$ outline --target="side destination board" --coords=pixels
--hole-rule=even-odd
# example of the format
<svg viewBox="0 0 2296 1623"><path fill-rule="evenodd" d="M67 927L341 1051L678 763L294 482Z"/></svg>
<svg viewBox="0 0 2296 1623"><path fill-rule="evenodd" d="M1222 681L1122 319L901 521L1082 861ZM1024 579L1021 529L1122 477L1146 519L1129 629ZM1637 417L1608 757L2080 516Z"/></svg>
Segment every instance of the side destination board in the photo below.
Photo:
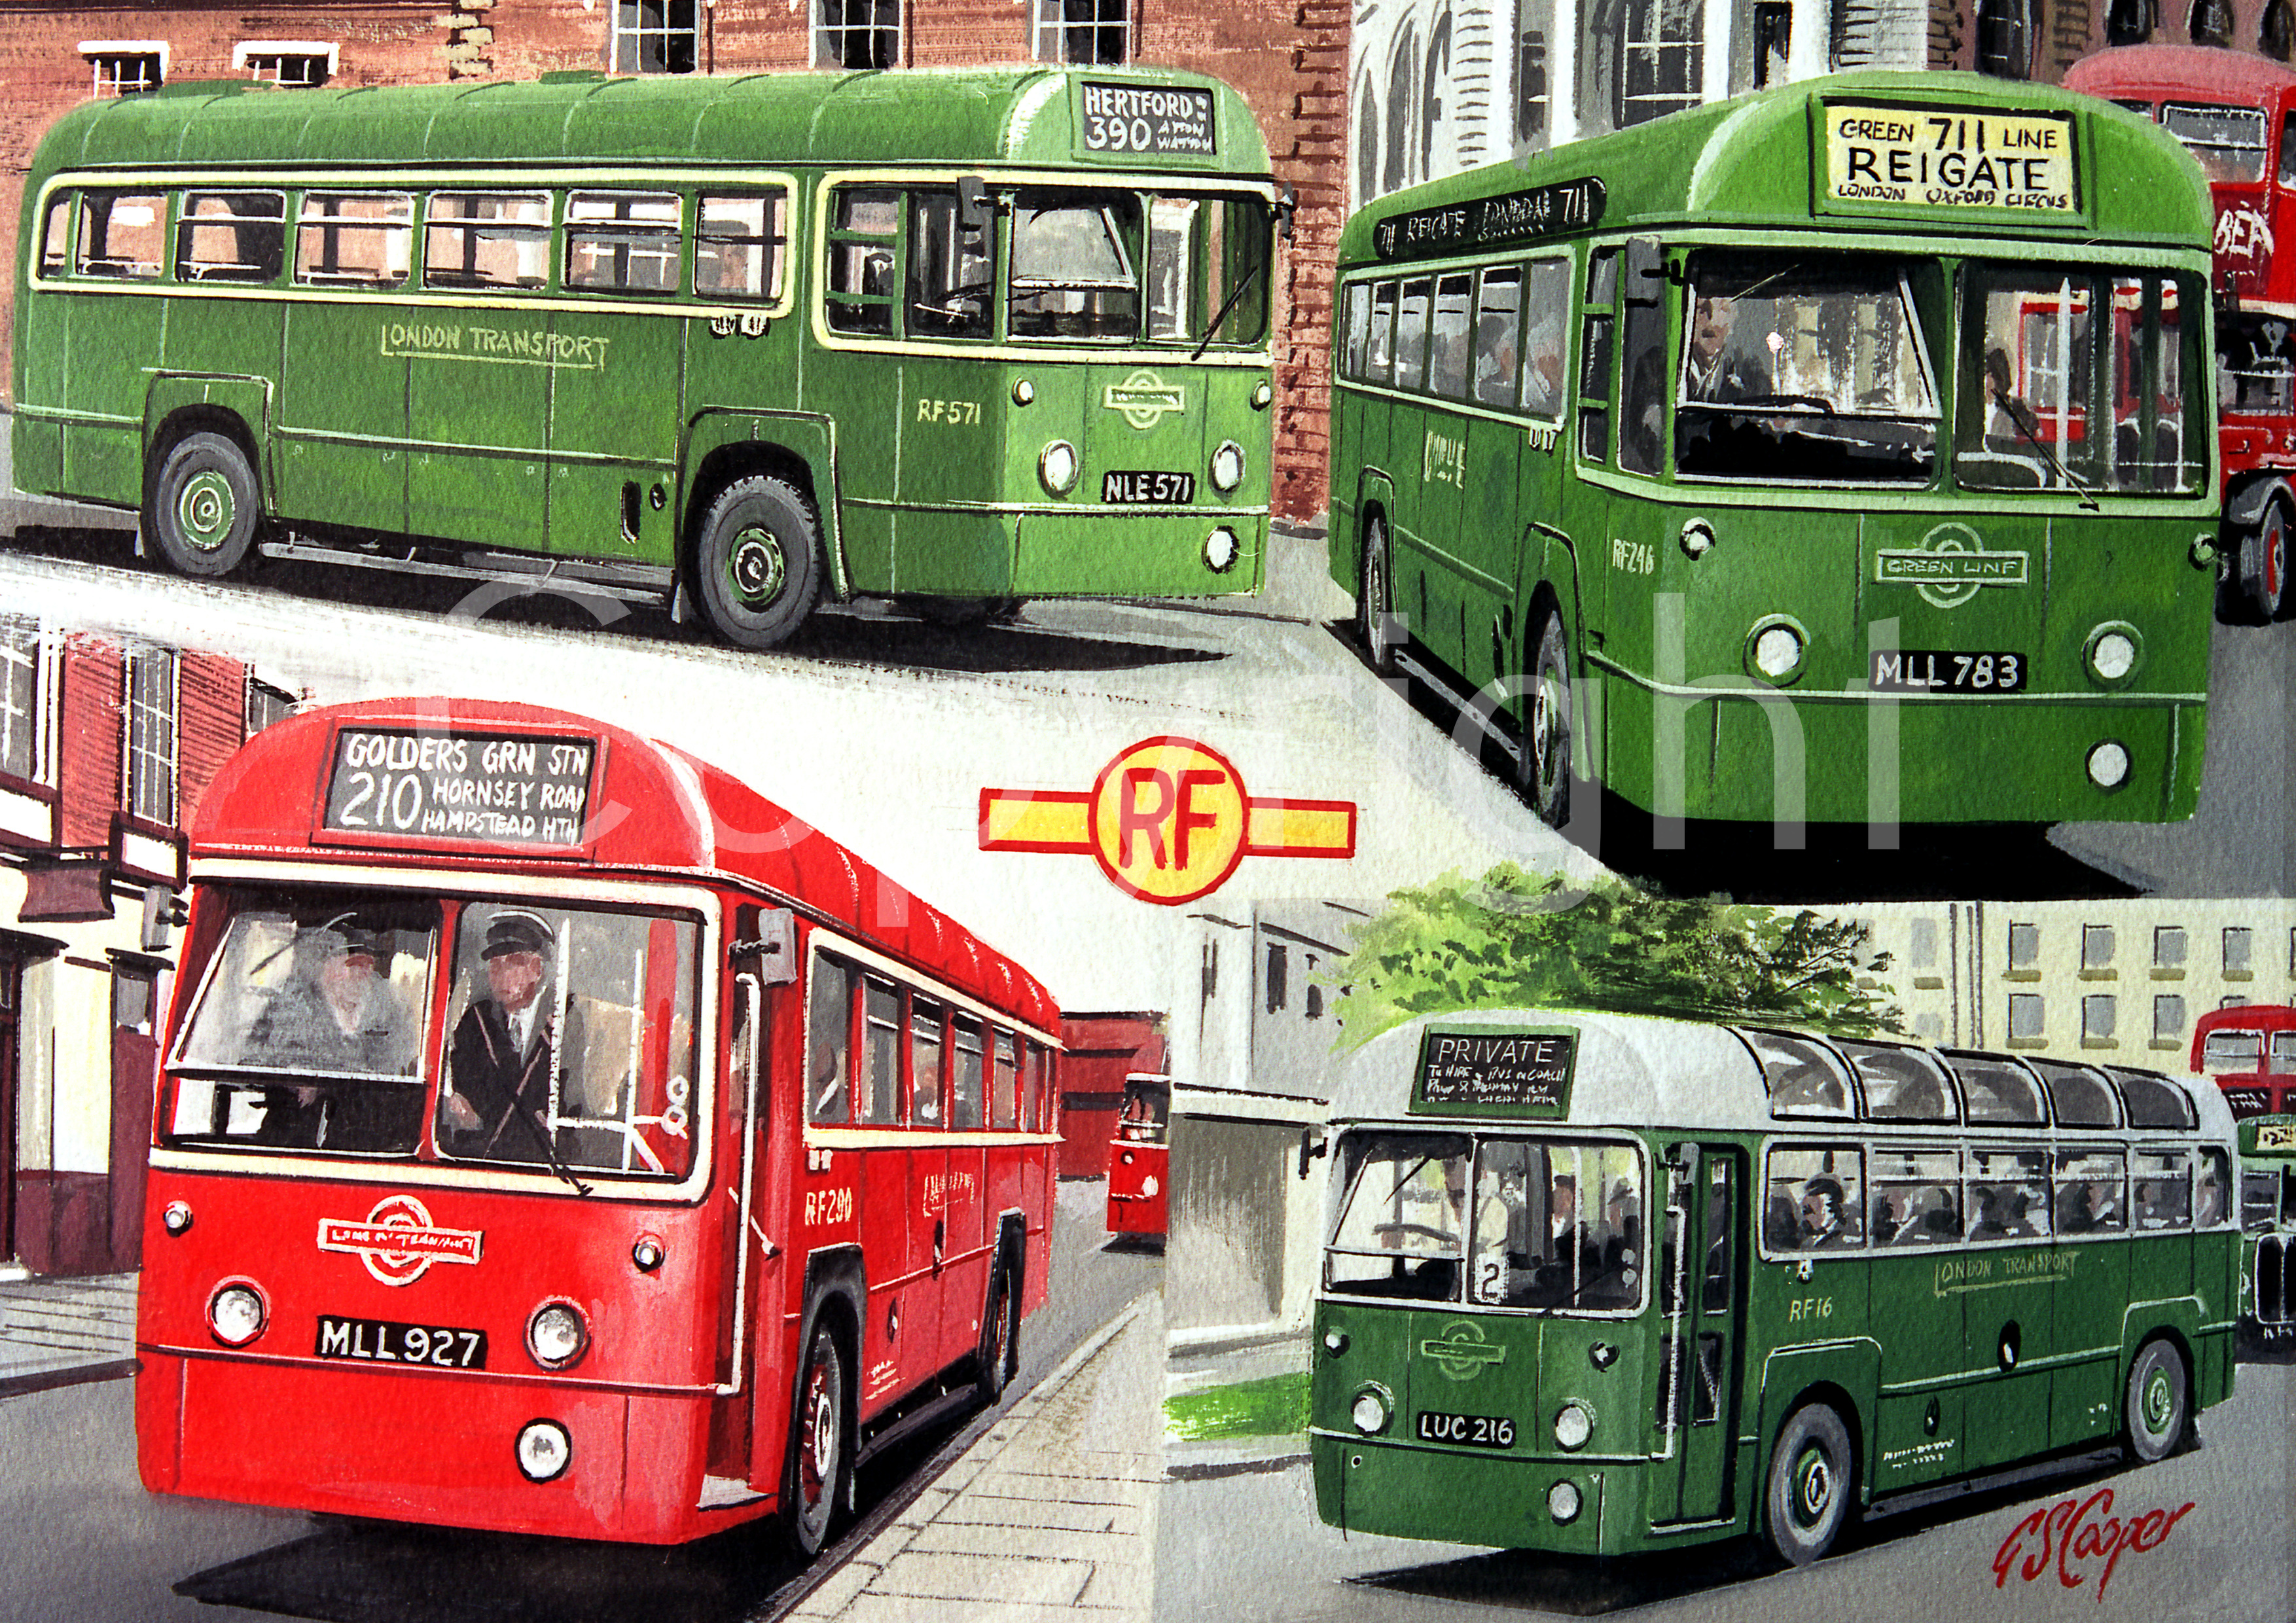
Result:
<svg viewBox="0 0 2296 1623"><path fill-rule="evenodd" d="M1083 84L1078 106L1083 149L1095 152L1131 152L1217 156L1216 102L1212 92L1204 89L1087 83Z"/></svg>
<svg viewBox="0 0 2296 1623"><path fill-rule="evenodd" d="M2007 112L1983 109L1881 105L1830 102L1824 104L1818 203L1823 207L1847 204L1907 205L1956 210L1981 209L2070 215L2080 211L2076 121L2070 112Z"/></svg>
<svg viewBox="0 0 2296 1623"><path fill-rule="evenodd" d="M1590 176L1396 216L1374 225L1374 250L1381 260L1443 255L1491 246L1529 242L1598 225L1606 206L1607 192L1600 177Z"/></svg>
<svg viewBox="0 0 2296 1623"><path fill-rule="evenodd" d="M345 727L340 731L327 786L322 828L347 834L510 847L572 847L580 845L588 816L595 739Z"/></svg>
<svg viewBox="0 0 2296 1623"><path fill-rule="evenodd" d="M1561 1118L1567 1114L1574 1067L1577 1031L1567 1028L1515 1029L1482 1028L1460 1030L1425 1030L1410 1106L1414 1112Z"/></svg>

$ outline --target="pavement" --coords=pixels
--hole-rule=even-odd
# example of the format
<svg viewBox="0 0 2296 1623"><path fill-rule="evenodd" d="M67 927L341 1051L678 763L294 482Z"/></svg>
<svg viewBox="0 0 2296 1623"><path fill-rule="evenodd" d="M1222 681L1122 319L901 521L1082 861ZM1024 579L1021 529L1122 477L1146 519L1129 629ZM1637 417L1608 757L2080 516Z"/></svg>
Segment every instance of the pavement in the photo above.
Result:
<svg viewBox="0 0 2296 1623"><path fill-rule="evenodd" d="M0 1398L48 1388L125 1375L133 1373L136 1275L127 1274L82 1278L0 1278Z"/></svg>
<svg viewBox="0 0 2296 1623"><path fill-rule="evenodd" d="M1151 1615L1156 1496L1164 1474L1161 1416L1155 1395L1162 1389L1165 1348L1161 1297L1142 1296L1027 1394L894 1522L816 1588L788 1615L814 1623L1017 1623L1084 1616L1115 1623L1145 1623Z"/></svg>

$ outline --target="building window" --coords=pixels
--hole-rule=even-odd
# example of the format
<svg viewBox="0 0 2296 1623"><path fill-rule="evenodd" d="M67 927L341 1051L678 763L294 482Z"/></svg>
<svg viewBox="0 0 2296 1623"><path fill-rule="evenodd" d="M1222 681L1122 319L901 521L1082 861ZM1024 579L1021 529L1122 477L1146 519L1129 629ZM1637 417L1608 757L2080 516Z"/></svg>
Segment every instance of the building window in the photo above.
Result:
<svg viewBox="0 0 2296 1623"><path fill-rule="evenodd" d="M1936 920L1925 917L1918 917L1910 921L1908 956L1911 967L1916 970L1930 970L1937 967L1938 937Z"/></svg>
<svg viewBox="0 0 2296 1623"><path fill-rule="evenodd" d="M2187 947L2186 931L2182 926L2161 926L2154 929L2153 969L2162 971L2182 971L2185 964Z"/></svg>
<svg viewBox="0 0 2296 1623"><path fill-rule="evenodd" d="M2011 972L2037 971L2038 955L2038 924L2024 922L2012 922L2009 927L2008 940L2008 968Z"/></svg>
<svg viewBox="0 0 2296 1623"><path fill-rule="evenodd" d="M2230 45L2234 28L2234 20L2230 0L2192 0L2190 14L2190 36L2194 44L2222 47Z"/></svg>
<svg viewBox="0 0 2296 1623"><path fill-rule="evenodd" d="M78 49L91 67L93 96L101 99L155 91L164 83L168 47L165 42L89 40L80 42Z"/></svg>
<svg viewBox="0 0 2296 1623"><path fill-rule="evenodd" d="M2031 78L2036 29L2027 0L1979 0L1976 15L1976 67L1980 72L2016 81Z"/></svg>
<svg viewBox="0 0 2296 1623"><path fill-rule="evenodd" d="M624 73L693 73L696 69L699 48L698 8L694 0L617 0L613 46L614 70Z"/></svg>
<svg viewBox="0 0 2296 1623"><path fill-rule="evenodd" d="M1518 143L1534 147L1545 146L1549 125L1549 88L1546 36L1543 29L1524 26L1519 30L1515 84L1515 135Z"/></svg>
<svg viewBox="0 0 2296 1623"><path fill-rule="evenodd" d="M2084 972L2096 972L2109 970L2112 966L2115 947L2114 929L2110 925L2084 925L2082 939L2082 969Z"/></svg>
<svg viewBox="0 0 2296 1623"><path fill-rule="evenodd" d="M2185 1023L2185 1000L2181 995L2159 995L2153 998L2153 1038L2156 1043L2174 1043L2182 1037Z"/></svg>
<svg viewBox="0 0 2296 1623"><path fill-rule="evenodd" d="M1943 1015L1934 1012L1925 1012L1915 1016L1913 1033L1916 1040L1933 1045L1943 1042L1945 1034Z"/></svg>
<svg viewBox="0 0 2296 1623"><path fill-rule="evenodd" d="M2149 39L2158 20L2154 0L2111 0L2106 21L2106 43L2112 46L2142 43Z"/></svg>
<svg viewBox="0 0 2296 1623"><path fill-rule="evenodd" d="M115 1029L133 1031L148 1037L153 1035L153 1020L156 1004L156 979L150 970L114 964L111 980L112 1024Z"/></svg>
<svg viewBox="0 0 2296 1623"><path fill-rule="evenodd" d="M42 765L40 744L42 640L37 621L12 618L0 619L0 775L27 781L40 781Z"/></svg>
<svg viewBox="0 0 2296 1623"><path fill-rule="evenodd" d="M1281 1011L1288 1003L1288 955L1286 947L1280 944L1270 944L1267 950L1266 985L1266 1009L1270 1013Z"/></svg>
<svg viewBox="0 0 2296 1623"><path fill-rule="evenodd" d="M304 41L250 41L234 46L234 66L244 71L257 82L271 83L289 87L317 87L324 85L332 78L337 67L338 47L329 43Z"/></svg>
<svg viewBox="0 0 2296 1623"><path fill-rule="evenodd" d="M2012 993L2009 999L2009 1037L2013 1042L2039 1040L2044 1029L2044 999L2039 993Z"/></svg>
<svg viewBox="0 0 2296 1623"><path fill-rule="evenodd" d="M2222 933L2223 967L2225 974L2246 976L2251 972L2251 930L2245 927L2226 927Z"/></svg>
<svg viewBox="0 0 2296 1623"><path fill-rule="evenodd" d="M132 816L149 824L171 827L176 816L178 660L173 650L150 649L129 653L126 672L127 751L124 805Z"/></svg>
<svg viewBox="0 0 2296 1623"><path fill-rule="evenodd" d="M1081 65L1119 65L1129 59L1129 0L1036 0L1034 53L1038 61Z"/></svg>
<svg viewBox="0 0 2296 1623"><path fill-rule="evenodd" d="M902 21L899 0L818 0L815 56L816 67L854 70L881 70L897 67L900 61Z"/></svg>
<svg viewBox="0 0 2296 1623"><path fill-rule="evenodd" d="M1786 82L1789 63L1792 14L1792 5L1781 0L1755 0L1752 20L1752 86L1758 89Z"/></svg>
<svg viewBox="0 0 2296 1623"><path fill-rule="evenodd" d="M2250 1000L2243 996L2232 993L2219 999L2218 1009L2228 1009L2247 1006Z"/></svg>
<svg viewBox="0 0 2296 1623"><path fill-rule="evenodd" d="M1622 16L1615 126L1624 128L1699 105L1702 77L1702 43L1699 27L1703 9L1685 0L1629 0Z"/></svg>
<svg viewBox="0 0 2296 1623"><path fill-rule="evenodd" d="M2114 1039L2117 1000L2113 994L2087 996L2082 998L2082 1033L2084 1045L2109 1043Z"/></svg>
<svg viewBox="0 0 2296 1623"><path fill-rule="evenodd" d="M291 714L296 701L293 697L283 691L250 676L247 684L245 710L245 734L250 738Z"/></svg>
<svg viewBox="0 0 2296 1623"><path fill-rule="evenodd" d="M2292 50L2296 50L2296 15L2286 0L2269 0L2259 21L2259 49L2262 53L2275 60L2285 62L2291 59Z"/></svg>

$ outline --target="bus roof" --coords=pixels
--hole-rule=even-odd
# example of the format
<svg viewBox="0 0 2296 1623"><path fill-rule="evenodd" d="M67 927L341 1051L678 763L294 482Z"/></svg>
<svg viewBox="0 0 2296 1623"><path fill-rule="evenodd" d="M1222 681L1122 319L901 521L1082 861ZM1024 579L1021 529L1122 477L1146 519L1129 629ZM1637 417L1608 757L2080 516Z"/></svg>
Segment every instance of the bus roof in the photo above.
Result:
<svg viewBox="0 0 2296 1623"><path fill-rule="evenodd" d="M2065 72L2064 87L2095 96L2152 100L2184 95L2218 105L2270 106L2280 94L2296 86L2296 70L2260 57L2214 47L2147 44L2111 48L2083 58Z"/></svg>
<svg viewBox="0 0 2296 1623"><path fill-rule="evenodd" d="M2069 234L2067 216L2033 211L2030 225L1997 209L1966 219L1948 207L1817 212L1816 154L1824 152L1824 103L1867 102L1928 116L1960 109L2015 114L2075 116L2087 134L2076 146L2083 213L2076 217L2080 238L2171 243L2208 252L2215 218L2201 169L2181 144L2145 119L2084 96L2038 84L2007 82L1957 71L1837 74L1702 106L1618 133L1582 140L1527 159L1488 165L1388 195L1358 210L1344 227L1339 258L1342 266L1381 258L1375 233L1382 221L1597 178L1605 196L1597 225L1613 231L1676 225L1771 225L1799 220L1830 231L1900 232L1912 228L2014 236Z"/></svg>
<svg viewBox="0 0 2296 1623"><path fill-rule="evenodd" d="M1422 1015L1372 1039L1335 1070L1329 1117L1333 1123L1410 1121L1456 1126L1492 1119L1568 1124L1576 1130L1598 1126L1756 1133L1797 1128L1814 1131L1864 1130L1874 1124L1846 1113L1773 1115L1770 1084L1753 1045L1767 1039L1824 1045L1835 1039L1724 1024L1586 1011L1503 1008ZM1570 1034L1572 1052L1565 1061L1564 1108L1501 1109L1484 1104L1447 1111L1418 1100L1423 1048L1429 1032L1477 1032ZM2202 1135L2228 1142L2235 1131L2228 1109L2216 1087L2133 1067L2111 1066L2119 1078L2142 1077L2190 1101ZM1954 1067L1965 1062L2021 1064L2025 1057L1915 1049ZM1882 1125L1936 1132L1949 1125L1905 1120Z"/></svg>
<svg viewBox="0 0 2296 1623"><path fill-rule="evenodd" d="M1270 171L1263 136L1243 99L1216 78L1172 70L1023 67L962 70L616 77L589 71L550 74L537 81L334 89L285 89L247 82L174 83L153 94L83 102L53 125L32 160L29 191L62 168L174 165L250 169L305 165L389 170L419 164L627 163L634 160L748 166L893 162L1154 168L1265 176ZM1217 156L1086 152L1071 89L1086 83L1210 91L1214 99Z"/></svg>
<svg viewBox="0 0 2296 1623"><path fill-rule="evenodd" d="M1041 982L949 917L889 881L870 864L726 774L668 745L587 717L528 705L432 698L388 700L314 709L290 717L258 734L230 758L202 798L190 844L193 859L283 858L373 868L380 857L473 872L563 868L570 876L606 871L649 877L730 880L764 891L1048 1032L1059 1030L1058 1005ZM324 813L337 773L338 738L347 728L355 732L595 741L582 848L538 851L495 840L351 836Z"/></svg>

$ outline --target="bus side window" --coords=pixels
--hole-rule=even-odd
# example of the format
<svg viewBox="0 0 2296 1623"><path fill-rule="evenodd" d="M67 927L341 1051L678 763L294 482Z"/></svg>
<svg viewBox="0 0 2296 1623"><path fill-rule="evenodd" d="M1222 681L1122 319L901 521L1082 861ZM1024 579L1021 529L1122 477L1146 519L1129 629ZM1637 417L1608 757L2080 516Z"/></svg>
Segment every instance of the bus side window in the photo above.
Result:
<svg viewBox="0 0 2296 1623"><path fill-rule="evenodd" d="M2048 1237L2052 1229L2046 1151L1996 1149L1976 1149L1970 1152L1968 1209L1972 1214L1968 1237L1974 1242Z"/></svg>
<svg viewBox="0 0 2296 1623"><path fill-rule="evenodd" d="M2198 1151L2194 1219L2195 1226L2212 1227L2225 1223L2230 1216L2231 1168L2225 1152L2216 1147L2204 1147Z"/></svg>
<svg viewBox="0 0 2296 1623"><path fill-rule="evenodd" d="M2277 179L2280 185L2286 187L2296 187L2296 113L2292 113L2283 127L2278 148Z"/></svg>
<svg viewBox="0 0 2296 1623"><path fill-rule="evenodd" d="M778 193L755 195L704 195L699 199L694 271L695 292L715 298L778 299L782 292L787 249L786 195Z"/></svg>
<svg viewBox="0 0 2296 1623"><path fill-rule="evenodd" d="M1032 1133L1042 1133L1049 1130L1049 1053L1043 1045L1031 1041L1027 1044L1021 1119L1021 1130Z"/></svg>
<svg viewBox="0 0 2296 1623"><path fill-rule="evenodd" d="M2122 1232L2128 1227L2127 1171L2123 1156L2116 1151L2067 1150L2057 1152L2054 1190L2054 1231L2060 1235Z"/></svg>
<svg viewBox="0 0 2296 1623"><path fill-rule="evenodd" d="M1364 377L1370 322L1370 286L1358 282L1347 286L1341 293L1343 344L1340 373L1344 379L1357 380Z"/></svg>
<svg viewBox="0 0 2296 1623"><path fill-rule="evenodd" d="M2132 1156L2132 1204L2137 1230L2145 1232L2191 1227L2193 1212L2190 1163L2182 1151L2138 1151Z"/></svg>
<svg viewBox="0 0 2296 1623"><path fill-rule="evenodd" d="M979 1130L983 1125L983 1034L980 1021L969 1016L956 1015L951 1018L952 1076L952 1100L949 1127L954 1130Z"/></svg>
<svg viewBox="0 0 2296 1623"><path fill-rule="evenodd" d="M1480 404L1505 407L1514 405L1517 396L1521 311L1521 271L1517 266L1488 268L1481 275L1475 326L1474 398Z"/></svg>
<svg viewBox="0 0 2296 1623"><path fill-rule="evenodd" d="M1767 1164L1762 1233L1765 1248L1774 1251L1818 1251L1862 1248L1864 1241L1863 1152L1853 1148L1773 1148Z"/></svg>
<svg viewBox="0 0 2296 1623"><path fill-rule="evenodd" d="M62 193L51 200L43 232L40 267L44 276L62 274L69 264L69 236L73 199L70 193Z"/></svg>
<svg viewBox="0 0 2296 1623"><path fill-rule="evenodd" d="M1437 395L1454 399L1465 398L1470 371L1471 317L1473 282L1471 275L1458 275L1439 278L1432 316L1428 389Z"/></svg>
<svg viewBox="0 0 2296 1623"><path fill-rule="evenodd" d="M284 258L284 195L278 193L242 193L193 192L185 193L177 227L176 273L179 280L263 284L277 279Z"/></svg>
<svg viewBox="0 0 2296 1623"><path fill-rule="evenodd" d="M1584 459L1597 463L1610 460L1610 404L1613 317L1608 310L1590 308L1585 316L1578 384L1579 455ZM1618 250L1606 249L1590 257L1587 302L1589 307L1611 305L1616 295Z"/></svg>
<svg viewBox="0 0 2296 1623"><path fill-rule="evenodd" d="M1395 385L1399 388L1423 390L1427 385L1428 331L1433 292L1432 280L1423 279L1403 284L1398 318L1395 344Z"/></svg>
<svg viewBox="0 0 2296 1623"><path fill-rule="evenodd" d="M910 1035L912 1103L909 1120L913 1126L938 1127L943 1124L942 1096L944 1045L943 1010L939 1003L911 995Z"/></svg>
<svg viewBox="0 0 2296 1623"><path fill-rule="evenodd" d="M160 193L91 193L83 194L78 250L78 272L84 275L146 280L160 275L163 225L168 198Z"/></svg>
<svg viewBox="0 0 2296 1623"><path fill-rule="evenodd" d="M890 983L871 976L865 978L864 1011L864 1079L860 1121L871 1126L897 1125L900 1122L900 993Z"/></svg>
<svg viewBox="0 0 2296 1623"><path fill-rule="evenodd" d="M992 1033L993 1046L990 1124L995 1130L1012 1131L1021 1126L1020 1111L1018 1039L1009 1032L996 1031Z"/></svg>
<svg viewBox="0 0 2296 1623"><path fill-rule="evenodd" d="M912 196L908 258L906 331L921 336L983 340L990 336L994 292L993 239L984 231L964 227L955 192L921 192Z"/></svg>
<svg viewBox="0 0 2296 1623"><path fill-rule="evenodd" d="M428 286L535 291L546 285L552 206L549 195L473 193L437 193L430 197L425 228L424 279Z"/></svg>
<svg viewBox="0 0 2296 1623"><path fill-rule="evenodd" d="M611 193L576 192L568 196L563 283L567 289L623 293L676 293L682 286L681 201L675 193Z"/></svg>
<svg viewBox="0 0 2296 1623"><path fill-rule="evenodd" d="M1368 332L1362 378L1366 381L1384 385L1392 382L1394 319L1398 293L1396 283L1378 283L1373 294L1370 328Z"/></svg>
<svg viewBox="0 0 2296 1623"><path fill-rule="evenodd" d="M1667 363L1666 307L1660 302L1636 302L1628 305L1623 324L1623 356L1621 372L1624 398L1621 406L1618 465L1623 470L1641 473L1656 472L1662 447L1669 377Z"/></svg>
<svg viewBox="0 0 2296 1623"><path fill-rule="evenodd" d="M409 194L339 194L311 193L304 195L299 217L294 278L298 284L332 287L397 287L405 283L411 261L413 199Z"/></svg>
<svg viewBox="0 0 2296 1623"><path fill-rule="evenodd" d="M1527 413L1555 422L1562 416L1566 384L1565 336L1569 316L1570 266L1567 260L1534 261L1529 267L1523 301L1524 332L1521 404Z"/></svg>
<svg viewBox="0 0 2296 1623"><path fill-rule="evenodd" d="M893 283L900 214L900 195L895 192L848 189L838 193L829 251L828 325L835 331L890 337L894 331Z"/></svg>
<svg viewBox="0 0 2296 1623"><path fill-rule="evenodd" d="M844 961L824 954L816 958L808 1017L806 1117L808 1123L842 1125L852 1119L851 1054L857 971Z"/></svg>

